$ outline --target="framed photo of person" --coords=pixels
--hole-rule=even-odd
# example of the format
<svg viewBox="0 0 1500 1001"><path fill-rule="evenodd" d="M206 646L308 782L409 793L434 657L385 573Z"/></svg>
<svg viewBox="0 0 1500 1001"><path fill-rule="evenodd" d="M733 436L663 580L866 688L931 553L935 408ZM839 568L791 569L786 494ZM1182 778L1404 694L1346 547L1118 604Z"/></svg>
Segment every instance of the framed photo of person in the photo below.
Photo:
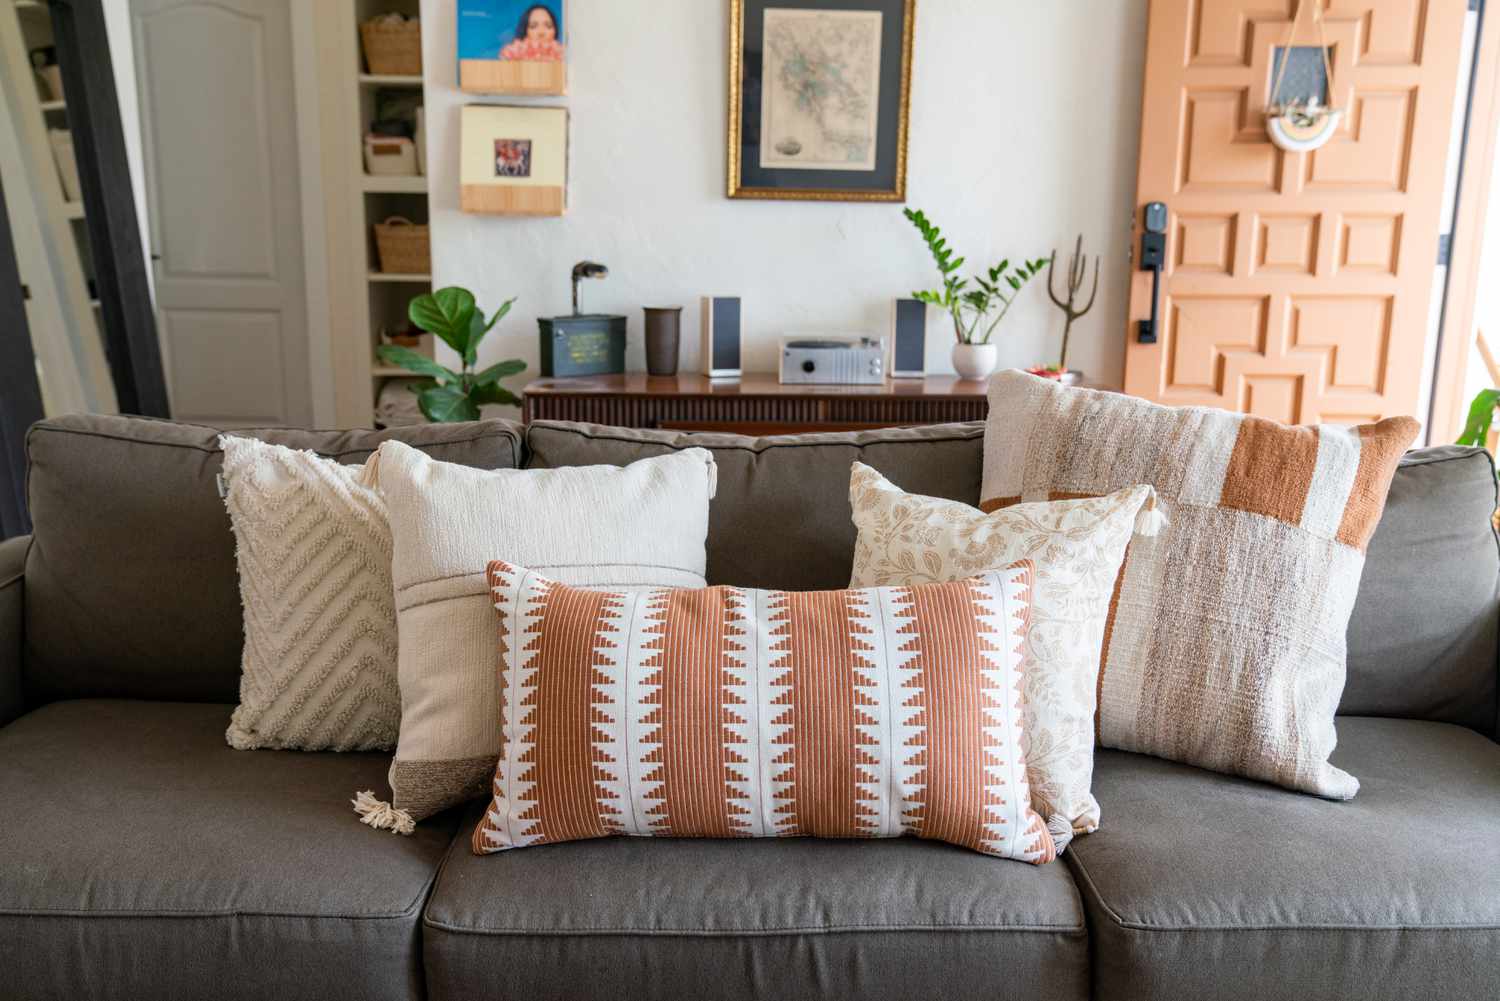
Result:
<svg viewBox="0 0 1500 1001"><path fill-rule="evenodd" d="M565 212L566 197L568 110L562 107L530 106L466 105L461 111L460 206L463 212L497 215L560 216Z"/></svg>
<svg viewBox="0 0 1500 1001"><path fill-rule="evenodd" d="M459 0L457 14L457 40L460 90L473 94L561 95L567 93L567 44L565 0L550 0L540 3L529 0Z"/></svg>
<svg viewBox="0 0 1500 1001"><path fill-rule="evenodd" d="M728 120L728 197L737 198L900 202L905 201L910 78L916 0L730 0L730 78Z"/></svg>

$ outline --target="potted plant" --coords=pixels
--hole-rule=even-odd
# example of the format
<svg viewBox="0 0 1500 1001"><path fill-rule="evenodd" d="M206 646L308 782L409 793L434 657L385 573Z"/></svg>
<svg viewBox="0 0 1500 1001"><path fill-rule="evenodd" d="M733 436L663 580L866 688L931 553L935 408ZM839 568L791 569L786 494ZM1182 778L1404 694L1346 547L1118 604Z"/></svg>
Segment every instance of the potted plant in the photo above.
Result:
<svg viewBox="0 0 1500 1001"><path fill-rule="evenodd" d="M965 379L985 379L995 370L998 360L998 348L991 341L993 333L1008 313L1024 286L1047 265L1047 259L1024 260L1013 268L1008 258L972 279L961 277L959 271L966 259L955 256L938 227L930 222L921 210L906 208L904 214L920 232L938 269L942 283L939 289L913 292L913 298L944 310L950 315L956 340L952 355L955 371Z"/></svg>
<svg viewBox="0 0 1500 1001"><path fill-rule="evenodd" d="M480 406L490 404L520 405L520 398L500 384L500 380L524 372L527 364L517 359L502 361L476 373L478 346L496 323L508 313L515 299L504 302L487 321L472 293L462 287L449 287L412 299L407 312L413 325L442 339L461 358L461 369L458 373L409 348L397 345L381 345L376 352L382 361L428 378L412 384L421 412L430 422L458 422L479 420Z"/></svg>
<svg viewBox="0 0 1500 1001"><path fill-rule="evenodd" d="M1500 408L1500 389L1484 389L1477 394L1471 404L1464 428L1455 444L1489 448L1491 432L1497 408ZM1491 522L1500 530L1500 509L1496 509Z"/></svg>

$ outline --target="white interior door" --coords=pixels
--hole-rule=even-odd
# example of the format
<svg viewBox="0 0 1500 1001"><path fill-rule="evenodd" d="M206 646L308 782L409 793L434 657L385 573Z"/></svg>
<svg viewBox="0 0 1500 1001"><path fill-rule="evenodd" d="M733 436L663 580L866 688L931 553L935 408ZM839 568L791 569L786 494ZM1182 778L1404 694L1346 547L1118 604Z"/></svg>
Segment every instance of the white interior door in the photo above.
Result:
<svg viewBox="0 0 1500 1001"><path fill-rule="evenodd" d="M176 419L228 426L310 424L311 408L292 43L288 0L131 0L157 304L167 382Z"/></svg>

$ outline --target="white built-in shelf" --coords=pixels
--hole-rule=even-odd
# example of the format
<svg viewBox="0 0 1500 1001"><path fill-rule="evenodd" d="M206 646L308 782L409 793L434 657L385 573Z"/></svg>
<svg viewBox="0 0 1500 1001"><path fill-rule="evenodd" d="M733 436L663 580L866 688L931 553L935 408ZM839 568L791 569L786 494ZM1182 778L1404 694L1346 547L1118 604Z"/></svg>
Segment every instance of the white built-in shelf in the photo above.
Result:
<svg viewBox="0 0 1500 1001"><path fill-rule="evenodd" d="M368 276L369 282L376 283L421 284L431 284L431 274L370 272Z"/></svg>
<svg viewBox="0 0 1500 1001"><path fill-rule="evenodd" d="M66 218L73 219L80 219L84 217L84 204L80 201L64 201L63 206L63 213Z"/></svg>
<svg viewBox="0 0 1500 1001"><path fill-rule="evenodd" d="M358 78L361 85L368 86L391 86L420 88L423 84L423 78L419 75L375 74L361 73Z"/></svg>
<svg viewBox="0 0 1500 1001"><path fill-rule="evenodd" d="M44 112L57 112L64 111L66 107L65 101L59 98L58 100L46 101L40 103L41 110Z"/></svg>
<svg viewBox="0 0 1500 1001"><path fill-rule="evenodd" d="M368 193L402 193L427 194L427 178L422 176L381 176L363 175L363 190Z"/></svg>

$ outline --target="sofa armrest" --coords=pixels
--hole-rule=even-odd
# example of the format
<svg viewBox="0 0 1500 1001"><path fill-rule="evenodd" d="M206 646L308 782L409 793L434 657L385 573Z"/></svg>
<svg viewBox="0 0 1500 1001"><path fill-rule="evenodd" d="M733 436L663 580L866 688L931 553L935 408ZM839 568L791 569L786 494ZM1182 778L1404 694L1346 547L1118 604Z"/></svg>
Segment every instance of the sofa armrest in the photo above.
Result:
<svg viewBox="0 0 1500 1001"><path fill-rule="evenodd" d="M25 709L22 690L23 610L23 582L25 558L31 541L30 535L0 541L0 727L21 716Z"/></svg>

